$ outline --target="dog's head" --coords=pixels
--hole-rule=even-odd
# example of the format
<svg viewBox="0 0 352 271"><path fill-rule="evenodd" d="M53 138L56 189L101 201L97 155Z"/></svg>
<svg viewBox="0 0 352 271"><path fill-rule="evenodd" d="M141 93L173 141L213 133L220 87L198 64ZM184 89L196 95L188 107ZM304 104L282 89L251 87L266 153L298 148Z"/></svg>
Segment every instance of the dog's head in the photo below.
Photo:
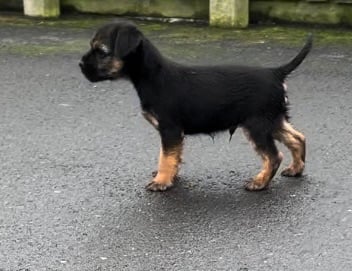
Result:
<svg viewBox="0 0 352 271"><path fill-rule="evenodd" d="M106 80L113 80L118 78L123 75L123 71L125 63L132 54L136 52L139 46L142 42L142 35L133 23L120 21L118 22L111 23L100 28L93 37L90 43L91 48L82 58L79 65L86 78L92 82L96 82Z"/></svg>

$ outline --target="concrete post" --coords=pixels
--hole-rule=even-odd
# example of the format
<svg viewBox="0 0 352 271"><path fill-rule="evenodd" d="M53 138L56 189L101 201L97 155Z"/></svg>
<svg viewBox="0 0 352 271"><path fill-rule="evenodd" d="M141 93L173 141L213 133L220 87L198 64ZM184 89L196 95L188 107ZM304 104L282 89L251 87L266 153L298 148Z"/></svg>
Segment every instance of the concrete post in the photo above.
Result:
<svg viewBox="0 0 352 271"><path fill-rule="evenodd" d="M214 26L229 27L244 28L248 26L249 16L249 5L248 0L210 0L210 25Z"/></svg>
<svg viewBox="0 0 352 271"><path fill-rule="evenodd" d="M58 17L60 14L60 4L59 0L23 0L24 10L25 15L35 17Z"/></svg>

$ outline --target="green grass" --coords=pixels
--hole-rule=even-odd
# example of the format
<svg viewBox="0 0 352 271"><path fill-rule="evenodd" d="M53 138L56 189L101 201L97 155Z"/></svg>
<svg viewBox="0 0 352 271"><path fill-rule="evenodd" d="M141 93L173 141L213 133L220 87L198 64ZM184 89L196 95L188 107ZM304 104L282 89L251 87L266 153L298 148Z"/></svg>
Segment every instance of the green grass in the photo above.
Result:
<svg viewBox="0 0 352 271"><path fill-rule="evenodd" d="M243 44L270 43L279 43L288 46L298 46L304 43L308 33L314 33L314 38L315 46L337 46L352 47L352 31L341 28L335 28L292 26L278 26L274 25L264 26L251 26L245 30L228 29L224 29L209 27L205 24L201 25L197 24L185 24L181 23L175 24L162 23L158 22L136 21L137 24L145 34L155 41L160 41L166 49L166 51L177 51L182 49L177 49L175 45L184 45L191 54L196 54L197 50L197 45L205 45L209 43L228 41L239 42ZM95 16L63 16L58 19L34 19L17 15L0 15L0 26L23 28L33 29L34 32L37 27L41 29L46 28L68 31L81 31L85 29L91 29L91 33L99 26L117 17ZM88 41L78 37L71 41L63 40L52 42L49 41L35 42L28 41L20 43L8 43L0 39L0 54L4 52L31 56L35 56L49 54L56 54L81 52L87 48ZM189 48L194 46L194 51Z"/></svg>

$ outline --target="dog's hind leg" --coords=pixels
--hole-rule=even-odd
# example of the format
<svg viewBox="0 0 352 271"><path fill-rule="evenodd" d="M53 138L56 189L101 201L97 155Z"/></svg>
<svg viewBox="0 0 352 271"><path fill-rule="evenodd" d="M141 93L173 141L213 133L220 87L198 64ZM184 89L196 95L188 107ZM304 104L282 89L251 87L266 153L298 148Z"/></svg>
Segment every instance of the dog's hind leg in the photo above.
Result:
<svg viewBox="0 0 352 271"><path fill-rule="evenodd" d="M177 129L172 130L161 130L160 132L162 145L160 151L158 170L155 177L153 179L146 187L148 190L155 191L163 191L167 189L172 186L175 178L178 172L179 165L181 161L181 157L183 146L183 139L182 132Z"/></svg>
<svg viewBox="0 0 352 271"><path fill-rule="evenodd" d="M281 172L281 175L286 176L293 177L301 175L304 169L305 165L305 158L306 146L305 139L304 135L293 128L291 124L284 120L281 125L278 131L275 132L274 137L279 141L283 143L291 152L293 160L290 165Z"/></svg>
<svg viewBox="0 0 352 271"><path fill-rule="evenodd" d="M274 139L269 131L265 131L265 129L259 129L259 127L252 128L246 127L244 130L249 140L253 143L254 147L257 152L261 157L263 161L263 165L262 169L256 176L246 183L245 188L250 191L256 191L264 189L268 186L269 183L276 173L280 165L283 158L283 153L279 152L275 144Z"/></svg>

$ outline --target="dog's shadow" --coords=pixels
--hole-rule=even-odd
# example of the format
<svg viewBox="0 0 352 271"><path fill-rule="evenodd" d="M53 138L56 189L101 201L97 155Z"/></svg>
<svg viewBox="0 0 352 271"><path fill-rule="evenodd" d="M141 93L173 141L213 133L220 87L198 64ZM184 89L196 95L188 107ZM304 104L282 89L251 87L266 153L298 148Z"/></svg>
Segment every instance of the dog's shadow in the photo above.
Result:
<svg viewBox="0 0 352 271"><path fill-rule="evenodd" d="M207 242L210 238L218 238L220 243L226 242L227 238L235 239L248 234L254 236L272 228L277 229L285 228L293 223L290 217L296 218L301 216L306 204L310 204L311 191L313 180L309 177L292 178L276 177L268 189L260 192L249 192L245 190L239 176L224 179L222 183L211 176L199 180L181 175L175 186L170 190L163 192L151 192L143 189L139 186L135 193L124 202L117 202L113 207L109 207L101 223L108 225L101 234L102 238L106 237L110 240L118 240L120 247L127 246L136 246L147 243L152 247L159 247L164 240L169 245L177 246L187 240L195 240Z"/></svg>
<svg viewBox="0 0 352 271"><path fill-rule="evenodd" d="M226 223L235 224L239 221L245 221L246 225L254 223L253 226L262 221L275 220L285 217L300 210L304 201L308 194L310 178L306 176L294 179L282 177L277 177L268 189L260 192L248 192L243 187L243 182L239 181L232 181L230 186L219 184L210 183L205 180L198 180L198 185L193 185L197 182L186 177L181 176L174 188L168 191L161 193L146 192L142 205L139 205L148 215L152 220L146 221L146 224L163 225L182 225L190 227L198 223L209 224L218 223L215 221L226 221Z"/></svg>

